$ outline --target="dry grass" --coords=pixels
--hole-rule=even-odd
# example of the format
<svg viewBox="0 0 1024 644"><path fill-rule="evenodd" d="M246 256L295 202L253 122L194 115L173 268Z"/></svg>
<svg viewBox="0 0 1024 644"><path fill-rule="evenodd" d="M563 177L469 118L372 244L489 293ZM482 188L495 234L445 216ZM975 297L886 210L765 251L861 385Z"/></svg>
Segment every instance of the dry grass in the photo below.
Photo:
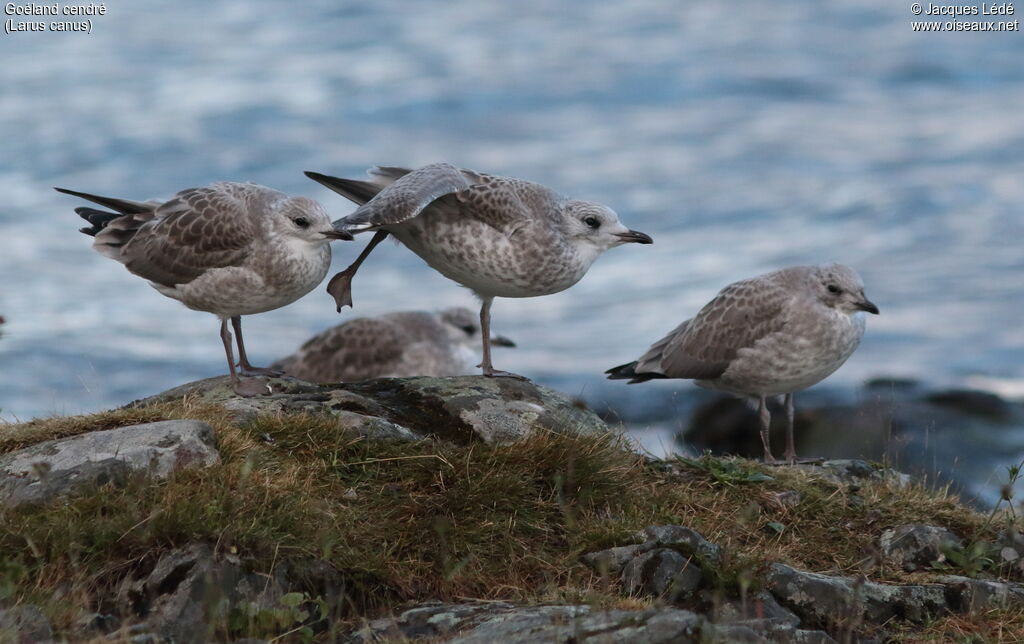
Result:
<svg viewBox="0 0 1024 644"><path fill-rule="evenodd" d="M898 629L891 634L891 642L903 644L936 644L950 642L958 642L966 644L1018 644L1024 641L1024 608L994 609L970 614L949 616L936 620L922 629L911 629L906 625L894 625Z"/></svg>
<svg viewBox="0 0 1024 644"><path fill-rule="evenodd" d="M916 520L944 526L968 538L976 537L985 519L942 493L876 481L855 488L825 484L816 475L788 468L768 468L743 460L724 460L740 472L765 472L772 480L729 483L690 468L648 465L613 438L581 438L543 434L511 446L455 445L431 441L412 443L370 442L338 430L330 419L310 416L265 417L239 427L222 410L181 401L147 408L0 426L0 453L46 439L97 429L170 418L198 418L214 424L224 462L212 468L179 472L165 481L131 480L125 488L100 487L43 507L0 511L0 597L45 606L59 627L67 628L85 612L112 609L108 599L121 580L147 572L163 552L200 540L222 552L236 553L256 572L267 572L273 564L312 557L324 559L350 579L347 616L383 613L404 602L430 599L586 602L607 607L637 607L647 602L623 597L615 584L578 563L582 553L632 542L634 534L646 525L672 523L690 526L724 547L727 556L716 577L721 594L732 594L755 581L765 564L777 560L805 569L849 574L869 569L873 579L896 581L926 578L866 565L883 528ZM950 619L935 632L971 631L973 622ZM778 492L798 491L801 501L792 506L777 502ZM1020 632L1020 614L1005 617L1007 631Z"/></svg>

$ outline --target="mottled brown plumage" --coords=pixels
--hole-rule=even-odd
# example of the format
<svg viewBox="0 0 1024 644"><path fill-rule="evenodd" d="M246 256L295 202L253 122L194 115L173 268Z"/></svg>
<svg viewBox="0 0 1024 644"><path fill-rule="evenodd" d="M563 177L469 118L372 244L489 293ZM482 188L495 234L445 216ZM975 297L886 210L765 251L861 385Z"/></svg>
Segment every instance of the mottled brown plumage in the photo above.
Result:
<svg viewBox="0 0 1024 644"><path fill-rule="evenodd" d="M272 366L300 379L320 383L364 380L383 377L450 376L466 374L473 363L473 349L481 346L480 328L474 313L462 306L438 312L396 312L370 318L357 318L331 328L306 341L297 352L278 361ZM509 341L499 336L492 339L496 345L515 346Z"/></svg>
<svg viewBox="0 0 1024 644"><path fill-rule="evenodd" d="M92 225L81 232L94 236L94 248L102 254L120 262L131 272L149 281L155 289L195 310L210 312L221 318L221 333L233 382L238 392L250 394L263 389L262 382L241 382L236 374L227 322L230 318L235 332L243 375L267 372L249 364L241 334L240 316L272 310L293 302L316 286L323 279L330 264L329 240L347 236L334 231L321 205L305 197L293 197L260 185L224 182L182 191L166 202L139 202L106 197L57 188L61 192L92 201L116 211L108 212L89 207L78 207L75 211Z"/></svg>
<svg viewBox="0 0 1024 644"><path fill-rule="evenodd" d="M371 249L390 233L441 274L473 290L483 301L480 316L484 336L482 369L485 375L506 375L493 369L490 356L489 327L490 306L495 297L531 297L561 292L580 280L600 253L627 242L651 243L650 236L625 228L611 209L598 203L568 199L542 185L519 179L489 175L441 163L410 170L389 167L371 170L371 182L343 179L307 171L306 175L361 205L354 213L334 222L337 230L356 233L372 230L377 234L353 265L333 278L328 287L339 308L351 302L351 280Z"/></svg>
<svg viewBox="0 0 1024 644"><path fill-rule="evenodd" d="M792 394L823 380L846 361L859 344L864 331L864 311L878 314L878 310L864 295L863 283L857 273L844 265L832 265L791 267L728 285L696 314L656 343L636 361L607 370L610 379L628 379L631 384L658 378L693 379L701 386L757 399L762 422L762 437L767 461L773 460L768 443L768 414L765 397L784 395L789 419L786 458L795 461L792 420Z"/></svg>

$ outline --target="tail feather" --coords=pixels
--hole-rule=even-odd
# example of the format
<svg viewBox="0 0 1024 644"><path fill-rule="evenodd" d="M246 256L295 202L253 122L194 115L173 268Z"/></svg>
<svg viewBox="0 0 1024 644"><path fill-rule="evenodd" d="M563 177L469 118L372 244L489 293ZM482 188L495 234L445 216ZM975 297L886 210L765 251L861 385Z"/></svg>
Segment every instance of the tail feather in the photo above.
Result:
<svg viewBox="0 0 1024 644"><path fill-rule="evenodd" d="M100 196L58 187L54 187L56 191L88 200L114 210L121 214L140 214L152 211L154 207L154 203L139 202L115 198Z"/></svg>
<svg viewBox="0 0 1024 644"><path fill-rule="evenodd" d="M120 214L103 211L89 207L79 207L74 210L79 216L90 224L90 227L81 228L79 231L94 237L106 227L113 220L123 216Z"/></svg>
<svg viewBox="0 0 1024 644"><path fill-rule="evenodd" d="M628 384L633 384L645 382L654 379L664 379L668 377L663 374L648 372L635 372L639 362L635 361L608 369L605 373L608 374L608 378L613 380L628 379Z"/></svg>
<svg viewBox="0 0 1024 644"><path fill-rule="evenodd" d="M347 179L340 178L309 171L305 171L306 176L345 197L357 204L362 205L369 201L381 190L383 186L367 181Z"/></svg>
<svg viewBox="0 0 1024 644"><path fill-rule="evenodd" d="M387 166L375 166L368 171L369 176L378 177L392 180L392 181L402 177L410 172L410 170L406 168Z"/></svg>
<svg viewBox="0 0 1024 644"><path fill-rule="evenodd" d="M155 203L144 203L105 197L59 188L54 188L59 192L86 199L118 211L110 212L87 206L75 207L75 212L90 225L80 228L80 232L94 237L93 248L104 256L121 262L121 248L131 240L142 226L153 217Z"/></svg>

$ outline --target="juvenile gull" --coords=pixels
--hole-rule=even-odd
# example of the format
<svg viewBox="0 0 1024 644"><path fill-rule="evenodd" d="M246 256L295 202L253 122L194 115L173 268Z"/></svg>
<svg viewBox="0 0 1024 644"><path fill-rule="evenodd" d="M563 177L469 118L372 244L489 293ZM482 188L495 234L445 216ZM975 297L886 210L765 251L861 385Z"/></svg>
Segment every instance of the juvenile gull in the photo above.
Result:
<svg viewBox="0 0 1024 644"><path fill-rule="evenodd" d="M351 279L373 248L391 234L444 276L474 291L482 301L480 313L484 357L480 365L485 376L513 375L493 369L490 348L490 310L494 297L532 297L561 292L579 281L602 252L628 242L652 243L650 236L624 227L613 210L598 203L569 199L540 184L519 179L488 175L440 163L413 170L381 166L370 170L371 181L348 180L307 171L309 177L362 206L333 224L338 231L352 233L375 230L374 238L351 266L331 279L327 289L335 298L338 309L351 303Z"/></svg>
<svg viewBox="0 0 1024 644"><path fill-rule="evenodd" d="M766 462L774 461L769 444L770 414L766 405L766 397L783 395L788 421L786 459L795 463L793 393L818 383L839 368L859 345L865 329L864 311L877 314L879 309L865 297L863 282L854 269L838 264L787 268L730 284L698 312L656 343L636 361L607 370L610 379L630 379L629 384L660 378L694 379L701 387L724 391L757 400Z"/></svg>
<svg viewBox="0 0 1024 644"><path fill-rule="evenodd" d="M327 330L306 341L298 351L272 365L293 376L310 382L323 383L364 380L387 377L432 376L453 376L466 374L474 362L474 349L479 349L482 343L479 323L474 312L462 307L454 307L436 313L419 311L396 312L374 317L357 318ZM495 346L516 346L500 335L491 339Z"/></svg>
<svg viewBox="0 0 1024 644"><path fill-rule="evenodd" d="M225 182L181 191L167 202L141 202L105 197L59 188L55 190L97 203L116 212L110 212L90 207L76 207L76 212L91 225L80 231L94 237L93 247L96 251L125 265L129 271L148 280L154 289L192 309L212 313L221 319L221 335L235 392L249 396L266 391L265 379L241 380L236 372L228 323L230 318L238 345L240 373L249 376L274 372L250 365L242 337L240 316L273 310L295 301L313 289L325 277L331 261L330 240L352 237L334 229L323 207L306 197L295 197L255 184Z"/></svg>

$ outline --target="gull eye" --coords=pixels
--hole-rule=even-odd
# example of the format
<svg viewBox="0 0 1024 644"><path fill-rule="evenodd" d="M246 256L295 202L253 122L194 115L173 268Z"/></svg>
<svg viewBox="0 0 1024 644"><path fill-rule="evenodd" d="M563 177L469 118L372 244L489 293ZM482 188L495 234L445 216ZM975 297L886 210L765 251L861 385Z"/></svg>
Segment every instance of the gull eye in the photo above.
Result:
<svg viewBox="0 0 1024 644"><path fill-rule="evenodd" d="M584 217L583 222L592 229L596 229L600 227L601 222L597 217L593 216L589 216L585 218Z"/></svg>
<svg viewBox="0 0 1024 644"><path fill-rule="evenodd" d="M474 335L476 331L476 327L472 325L465 325L460 327L466 334L470 336Z"/></svg>
<svg viewBox="0 0 1024 644"><path fill-rule="evenodd" d="M297 226L304 229L309 227L310 223L305 217L296 217L293 221Z"/></svg>
<svg viewBox="0 0 1024 644"><path fill-rule="evenodd" d="M838 294L842 291L839 287L834 284L828 284L827 289L830 293L834 294Z"/></svg>

